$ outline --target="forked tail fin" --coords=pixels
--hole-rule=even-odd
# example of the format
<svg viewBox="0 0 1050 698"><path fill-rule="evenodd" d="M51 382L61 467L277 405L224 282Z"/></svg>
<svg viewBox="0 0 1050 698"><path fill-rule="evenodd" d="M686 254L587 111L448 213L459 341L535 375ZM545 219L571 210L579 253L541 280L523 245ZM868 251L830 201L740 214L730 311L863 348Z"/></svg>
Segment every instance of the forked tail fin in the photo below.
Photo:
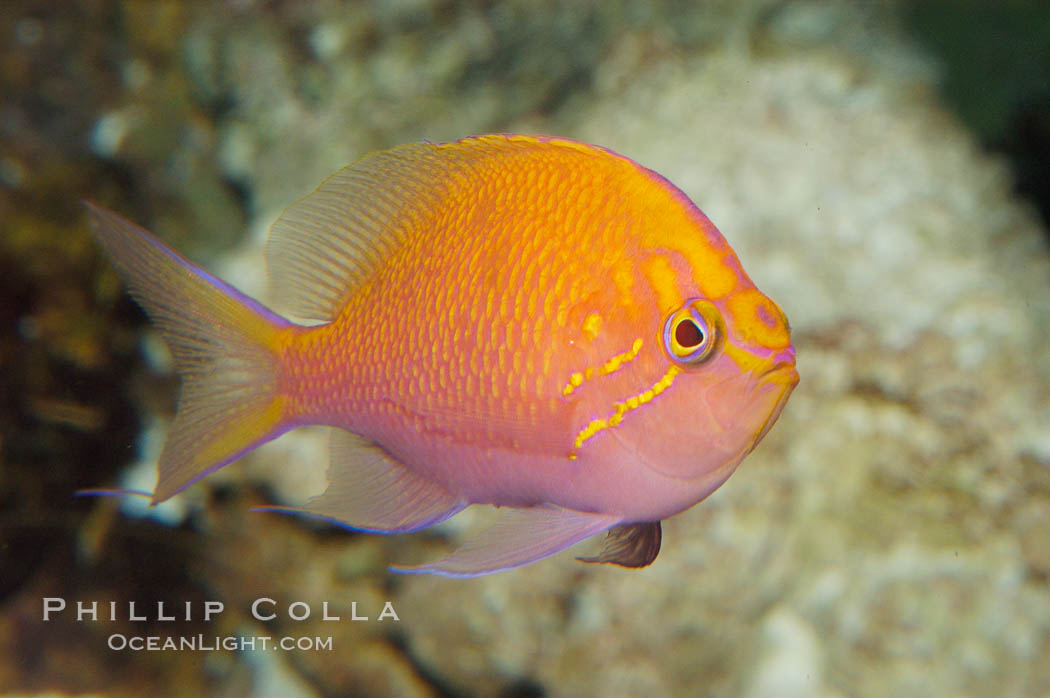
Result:
<svg viewBox="0 0 1050 698"><path fill-rule="evenodd" d="M289 427L284 416L284 399L278 389L280 367L277 352L282 332L293 324L181 257L142 228L105 209L85 201L93 231L129 288L130 292L161 331L173 355L182 382L177 411L159 461L159 476L152 503L162 502L210 472L226 465L259 445L278 436Z"/></svg>

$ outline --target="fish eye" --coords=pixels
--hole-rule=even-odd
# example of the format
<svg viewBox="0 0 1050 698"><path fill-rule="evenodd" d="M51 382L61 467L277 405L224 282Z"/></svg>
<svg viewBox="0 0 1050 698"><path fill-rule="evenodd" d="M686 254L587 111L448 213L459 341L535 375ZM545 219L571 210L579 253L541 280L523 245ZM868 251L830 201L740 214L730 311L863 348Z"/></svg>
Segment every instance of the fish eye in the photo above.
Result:
<svg viewBox="0 0 1050 698"><path fill-rule="evenodd" d="M720 340L719 325L721 318L716 308L708 302L698 299L692 299L668 317L664 327L663 339L665 348L672 360L679 364L688 365L696 365L711 357Z"/></svg>
<svg viewBox="0 0 1050 698"><path fill-rule="evenodd" d="M677 324L675 328L675 341L680 347L691 350L701 345L705 341L706 337L703 329L699 327L694 318L682 318Z"/></svg>

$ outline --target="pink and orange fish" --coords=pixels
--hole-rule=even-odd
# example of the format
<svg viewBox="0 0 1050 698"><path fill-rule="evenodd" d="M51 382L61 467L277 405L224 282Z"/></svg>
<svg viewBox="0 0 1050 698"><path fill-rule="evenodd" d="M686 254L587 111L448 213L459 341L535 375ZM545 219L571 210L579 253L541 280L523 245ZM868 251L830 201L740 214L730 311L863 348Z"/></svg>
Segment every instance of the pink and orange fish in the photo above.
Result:
<svg viewBox="0 0 1050 698"><path fill-rule="evenodd" d="M639 568L653 562L660 548L660 521L691 507L716 490L771 428L798 380L788 324L779 307L755 287L721 233L684 194L656 173L606 149L564 139L509 135L475 137L448 144L417 143L371 154L326 179L315 192L289 207L272 227L266 254L276 294L305 325L291 322L184 259L141 228L106 210L88 203L93 230L136 298L164 334L182 379L178 408L160 459L155 504L286 431L311 423L333 426L327 489L301 507L270 507L321 517L361 531L402 534L435 525L474 503L507 508L496 525L439 561L394 570L465 577L505 570L542 559L596 534L608 532L603 551L589 560Z"/></svg>

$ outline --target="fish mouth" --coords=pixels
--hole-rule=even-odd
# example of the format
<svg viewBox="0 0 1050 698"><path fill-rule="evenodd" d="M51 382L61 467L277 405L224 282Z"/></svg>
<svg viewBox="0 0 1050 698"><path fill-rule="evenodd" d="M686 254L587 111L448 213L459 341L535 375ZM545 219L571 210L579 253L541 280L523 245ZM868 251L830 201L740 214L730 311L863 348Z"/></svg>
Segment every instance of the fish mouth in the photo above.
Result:
<svg viewBox="0 0 1050 698"><path fill-rule="evenodd" d="M764 361L758 376L761 382L765 382L780 377L788 379L783 381L785 384L792 381L797 383L799 377L795 363L795 353L793 348L789 348L788 350L769 357Z"/></svg>
<svg viewBox="0 0 1050 698"><path fill-rule="evenodd" d="M776 402L756 436L751 446L752 450L763 439L778 419L786 404L788 399L799 381L800 377L793 361L783 361L776 364L760 376L758 387L773 386L778 387L780 392Z"/></svg>
<svg viewBox="0 0 1050 698"><path fill-rule="evenodd" d="M760 374L759 379L760 384L778 384L793 389L799 381L799 374L793 361L783 361L776 364L771 368Z"/></svg>

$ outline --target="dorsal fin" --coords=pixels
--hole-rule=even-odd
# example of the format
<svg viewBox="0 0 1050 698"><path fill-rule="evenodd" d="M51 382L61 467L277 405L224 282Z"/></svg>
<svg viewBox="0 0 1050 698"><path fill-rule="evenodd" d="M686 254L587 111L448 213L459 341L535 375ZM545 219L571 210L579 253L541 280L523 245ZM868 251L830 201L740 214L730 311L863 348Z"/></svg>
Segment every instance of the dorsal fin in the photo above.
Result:
<svg viewBox="0 0 1050 698"><path fill-rule="evenodd" d="M522 136L484 136L447 144L415 143L369 154L326 179L315 191L287 208L271 228L266 253L274 294L289 312L307 320L332 321L353 292L416 231L426 235L426 221L440 215L439 200L486 157L498 152L536 147L540 140Z"/></svg>
<svg viewBox="0 0 1050 698"><path fill-rule="evenodd" d="M306 319L329 321L335 318L345 301L382 260L404 242L413 208L423 208L435 198L438 179L421 177L418 171L435 147L424 142L368 155L326 179L315 191L287 208L271 228L266 254L275 296L293 313Z"/></svg>

